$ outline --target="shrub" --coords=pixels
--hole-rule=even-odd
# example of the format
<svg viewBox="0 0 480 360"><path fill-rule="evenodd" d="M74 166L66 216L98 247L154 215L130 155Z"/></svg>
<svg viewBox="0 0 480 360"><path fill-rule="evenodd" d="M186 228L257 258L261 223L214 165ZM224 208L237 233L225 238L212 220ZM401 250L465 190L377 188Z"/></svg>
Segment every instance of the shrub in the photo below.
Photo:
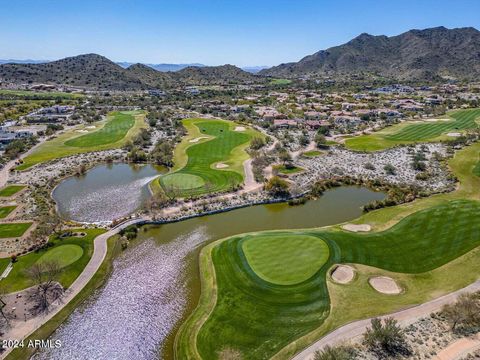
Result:
<svg viewBox="0 0 480 360"><path fill-rule="evenodd" d="M355 359L356 357L355 349L353 347L344 345L336 346L335 347L327 346L322 350L316 351L314 355L314 360L348 360Z"/></svg>
<svg viewBox="0 0 480 360"><path fill-rule="evenodd" d="M382 319L377 318L371 319L371 328L368 327L364 335L364 343L371 351L379 353L385 353L389 355L402 354L409 354L410 352L406 344L405 336L403 331L400 327L395 319L390 317L385 319L382 324Z"/></svg>

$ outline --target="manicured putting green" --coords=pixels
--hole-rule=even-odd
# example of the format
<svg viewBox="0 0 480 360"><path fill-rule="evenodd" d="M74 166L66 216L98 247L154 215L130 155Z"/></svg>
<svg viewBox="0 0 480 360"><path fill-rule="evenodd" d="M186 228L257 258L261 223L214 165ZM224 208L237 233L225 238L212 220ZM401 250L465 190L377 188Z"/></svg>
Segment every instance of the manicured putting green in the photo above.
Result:
<svg viewBox="0 0 480 360"><path fill-rule="evenodd" d="M56 262L62 268L74 263L81 258L83 254L83 250L81 246L72 244L68 244L66 245L61 245L49 250L38 259L36 263Z"/></svg>
<svg viewBox="0 0 480 360"><path fill-rule="evenodd" d="M329 249L327 244L319 238L311 236L291 234L292 235L277 235L274 234L254 237L243 242L243 250L250 266L260 278L275 284L284 285L290 285L302 282L310 278L327 262L329 255Z"/></svg>
<svg viewBox="0 0 480 360"><path fill-rule="evenodd" d="M13 195L21 190L27 186L24 185L9 185L0 190L0 197L8 197Z"/></svg>
<svg viewBox="0 0 480 360"><path fill-rule="evenodd" d="M17 206L3 206L5 207L0 207L0 218L2 219L8 216L16 207Z"/></svg>
<svg viewBox="0 0 480 360"><path fill-rule="evenodd" d="M21 237L33 223L29 222L27 223L1 223L0 226L0 238L6 238Z"/></svg>
<svg viewBox="0 0 480 360"><path fill-rule="evenodd" d="M162 180L163 186L169 191L174 189L185 190L191 190L199 188L205 185L205 181L199 176L185 173L173 173L165 176Z"/></svg>
<svg viewBox="0 0 480 360"><path fill-rule="evenodd" d="M480 109L468 109L456 111L449 113L451 120L442 120L434 122L410 123L405 123L387 128L377 133L352 138L345 140L345 145L350 149L362 151L376 151L392 147L401 144L407 144L415 142L430 141L440 138L450 132L460 132L465 130L477 128L480 126L477 120L480 118Z"/></svg>
<svg viewBox="0 0 480 360"><path fill-rule="evenodd" d="M74 138L65 142L65 145L75 147L89 147L110 144L118 141L125 137L128 132L135 124L135 119L132 114L120 112L118 113L100 129L97 131Z"/></svg>

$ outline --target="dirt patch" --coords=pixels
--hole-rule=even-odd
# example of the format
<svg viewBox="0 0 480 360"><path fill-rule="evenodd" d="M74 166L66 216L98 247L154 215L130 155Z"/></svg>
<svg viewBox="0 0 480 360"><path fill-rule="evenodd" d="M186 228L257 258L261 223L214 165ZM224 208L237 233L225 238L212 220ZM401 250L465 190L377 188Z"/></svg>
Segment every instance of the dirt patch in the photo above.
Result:
<svg viewBox="0 0 480 360"><path fill-rule="evenodd" d="M342 229L353 232L367 232L371 230L371 226L367 224L346 224L342 226Z"/></svg>
<svg viewBox="0 0 480 360"><path fill-rule="evenodd" d="M389 277L383 276L379 276L377 277L373 277L369 279L369 282L372 287L377 291L384 294L398 294L402 292L402 290L395 281L395 280Z"/></svg>
<svg viewBox="0 0 480 360"><path fill-rule="evenodd" d="M241 132L245 131L246 129L246 128L242 126L239 126L235 127L234 131Z"/></svg>
<svg viewBox="0 0 480 360"><path fill-rule="evenodd" d="M196 143L203 139L208 139L208 137L201 136L203 137L199 137L189 140L190 143Z"/></svg>
<svg viewBox="0 0 480 360"><path fill-rule="evenodd" d="M335 267L331 273L331 276L333 280L337 283L344 284L346 284L352 281L355 275L355 271L353 267L346 265L340 265Z"/></svg>
<svg viewBox="0 0 480 360"><path fill-rule="evenodd" d="M230 167L229 166L229 165L222 163L217 163L215 166L216 169L221 169Z"/></svg>

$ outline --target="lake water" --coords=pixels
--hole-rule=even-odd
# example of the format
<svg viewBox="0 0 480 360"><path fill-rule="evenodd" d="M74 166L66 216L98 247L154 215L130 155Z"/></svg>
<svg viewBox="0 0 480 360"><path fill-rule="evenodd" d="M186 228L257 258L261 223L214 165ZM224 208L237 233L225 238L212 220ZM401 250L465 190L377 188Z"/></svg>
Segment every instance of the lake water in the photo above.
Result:
<svg viewBox="0 0 480 360"><path fill-rule="evenodd" d="M173 359L173 341L175 333L181 323L195 307L200 293L198 266L198 253L204 245L217 239L244 232L275 229L319 227L347 221L362 215L361 206L371 201L382 199L385 194L358 187L342 187L327 191L320 199L298 206L279 204L255 206L169 224L143 226L137 239L114 261L112 273L105 285L96 291L85 304L73 312L67 321L53 334L52 339L59 339L63 344L61 348L44 350L34 356L35 359L159 359Z"/></svg>
<svg viewBox="0 0 480 360"><path fill-rule="evenodd" d="M54 190L52 195L57 204L59 215L66 219L82 222L108 222L129 215L141 206L150 195L148 183L160 174L165 173L166 169L149 165L121 164L110 164L97 166L90 170L85 175L70 177L61 182Z"/></svg>

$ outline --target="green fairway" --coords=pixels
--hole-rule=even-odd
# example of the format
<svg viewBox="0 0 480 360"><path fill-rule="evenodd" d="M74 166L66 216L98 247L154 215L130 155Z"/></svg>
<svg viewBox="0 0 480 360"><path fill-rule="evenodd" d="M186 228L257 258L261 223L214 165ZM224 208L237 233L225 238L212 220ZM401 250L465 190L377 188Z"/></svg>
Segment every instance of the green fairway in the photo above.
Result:
<svg viewBox="0 0 480 360"><path fill-rule="evenodd" d="M119 112L101 128L97 131L71 139L65 142L65 145L73 147L92 147L114 143L124 138L128 132L135 124L135 117L130 113L125 113Z"/></svg>
<svg viewBox="0 0 480 360"><path fill-rule="evenodd" d="M36 164L60 158L82 153L120 148L137 135L141 128L146 126L144 120L145 114L141 111L123 111L121 112L114 112L109 114L106 121L103 121L89 125L82 125L59 135L53 139L49 140L42 144L29 155L23 159L23 163L15 169L20 170L24 170Z"/></svg>
<svg viewBox="0 0 480 360"><path fill-rule="evenodd" d="M295 166L289 167L284 166L286 165L275 165L273 168L273 169L278 171L278 173L285 174L285 175L294 174L303 171L304 169L300 167Z"/></svg>
<svg viewBox="0 0 480 360"><path fill-rule="evenodd" d="M0 190L0 197L9 197L15 194L26 187L25 185L9 185Z"/></svg>
<svg viewBox="0 0 480 360"><path fill-rule="evenodd" d="M473 170L473 174L480 177L480 159L475 166Z"/></svg>
<svg viewBox="0 0 480 360"><path fill-rule="evenodd" d="M310 236L294 234L283 235L271 234L250 238L243 242L243 251L250 266L257 275L266 281L281 285L292 285L307 280L312 276L327 262L329 255L329 250L327 244L319 238Z"/></svg>
<svg viewBox="0 0 480 360"><path fill-rule="evenodd" d="M270 82L270 84L275 85L287 85L291 83L292 81L288 79L271 79Z"/></svg>
<svg viewBox="0 0 480 360"><path fill-rule="evenodd" d="M188 134L176 148L174 158L175 164L174 171L158 179L164 191L182 197L218 192L227 190L242 183L244 174L243 169L243 162L249 157L245 150L253 136L262 136L251 128L244 131L235 131L236 124L230 121L205 119L187 119L182 122L188 130ZM214 168L216 163L222 163L227 167L220 169Z"/></svg>
<svg viewBox="0 0 480 360"><path fill-rule="evenodd" d="M56 235L52 235L49 241L53 246L18 257L17 262L13 263L13 268L8 277L2 280L2 283L9 292L19 291L33 285L32 281L27 275L26 270L35 263L54 260L58 262L63 269L59 278L59 282L66 288L72 284L87 264L93 253L93 241L95 237L105 232L105 229L82 229L78 230L87 234L83 237L70 237L60 238Z"/></svg>
<svg viewBox="0 0 480 360"><path fill-rule="evenodd" d="M302 152L302 156L309 157L316 157L322 155L322 152L317 150L310 150L312 151L307 151L303 153Z"/></svg>
<svg viewBox="0 0 480 360"><path fill-rule="evenodd" d="M8 238L21 237L27 230L32 224L31 222L28 222L24 223L0 223L0 238Z"/></svg>
<svg viewBox="0 0 480 360"><path fill-rule="evenodd" d="M83 256L83 250L81 246L73 244L69 244L67 245L61 245L54 248L42 255L37 261L37 263L57 262L61 268L63 268L75 262Z"/></svg>
<svg viewBox="0 0 480 360"><path fill-rule="evenodd" d="M460 132L479 127L478 119L480 116L480 109L457 110L449 113L450 120L443 119L433 122L424 121L419 123L404 123L392 126L373 134L350 138L345 141L346 147L353 150L364 151L377 151L392 147L397 145L440 140L450 138L446 135L450 132Z"/></svg>
<svg viewBox="0 0 480 360"><path fill-rule="evenodd" d="M85 96L82 94L73 93L57 92L31 91L32 90L14 90L0 89L0 98L3 97L10 99L15 99L40 100L44 100L67 99L77 99L82 98Z"/></svg>
<svg viewBox="0 0 480 360"><path fill-rule="evenodd" d="M202 292L197 309L183 325L177 336L176 348L179 358L213 358L224 348L241 351L243 358L254 359L274 358L278 359L291 358L294 354L334 329L351 321L384 314L427 301L465 286L478 279L480 271L480 221L480 178L472 175L472 170L478 162L480 142L459 151L448 164L461 183L455 192L436 195L399 206L377 210L364 215L354 223L369 223L378 232L356 233L341 230L340 226L319 229L269 232L239 235L212 243L202 250L200 257ZM337 263L353 263L359 272L349 285L334 284L327 278L327 270ZM369 276L392 276L404 290L399 296L384 295L373 290L368 282ZM322 267L317 256L312 256L311 241L286 249L292 238L316 238L329 246L329 257ZM287 285L280 285L285 272L296 274L316 266L318 270L310 277L305 276ZM281 255L284 269L275 260ZM293 258L304 259L299 263L293 263ZM269 242L264 239L269 237L279 240ZM254 253L248 244L254 244Z"/></svg>
<svg viewBox="0 0 480 360"><path fill-rule="evenodd" d="M17 206L13 205L14 206L6 206L0 207L0 219L4 219L6 217L11 213L12 213Z"/></svg>

